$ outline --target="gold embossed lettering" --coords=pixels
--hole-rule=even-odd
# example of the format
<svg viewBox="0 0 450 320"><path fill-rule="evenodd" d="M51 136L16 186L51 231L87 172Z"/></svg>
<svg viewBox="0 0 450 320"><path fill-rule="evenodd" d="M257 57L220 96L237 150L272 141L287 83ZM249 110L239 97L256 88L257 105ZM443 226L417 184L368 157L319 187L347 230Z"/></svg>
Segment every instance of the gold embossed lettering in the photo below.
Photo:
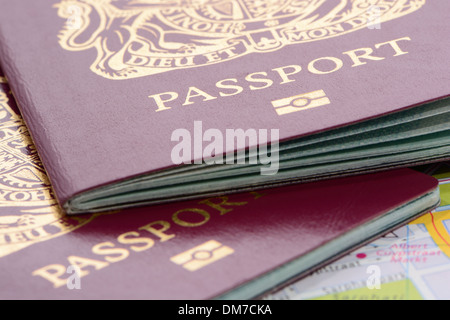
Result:
<svg viewBox="0 0 450 320"><path fill-rule="evenodd" d="M265 78L255 78L256 75L261 75L267 77L267 73L265 72L257 72L247 75L245 78L246 81L252 83L250 82L259 83L263 83L266 85L260 86L249 85L250 90L256 90L265 89L273 85L273 81L271 79Z"/></svg>
<svg viewBox="0 0 450 320"><path fill-rule="evenodd" d="M301 66L297 65L288 65L290 66L286 66L272 69L272 70L277 72L281 78L282 80L283 81L279 84L283 84L295 81L294 79L290 79L289 76L299 73L302 69ZM288 71L289 69L289 73Z"/></svg>
<svg viewBox="0 0 450 320"><path fill-rule="evenodd" d="M167 92L158 94L152 95L150 95L149 98L153 98L157 105L157 109L156 112L171 109L171 107L168 107L164 104L166 103L174 100L178 98L178 93L174 92ZM168 98L164 99L163 100L162 96L169 96Z"/></svg>
<svg viewBox="0 0 450 320"><path fill-rule="evenodd" d="M206 211L201 209L193 208L189 208L187 209L183 209L178 211L173 214L172 220L177 224L184 227L197 227L203 225L209 221L210 217L209 213ZM196 215L201 217L201 221L195 222L184 220L180 218L181 213L185 213L188 212L195 213Z"/></svg>
<svg viewBox="0 0 450 320"><path fill-rule="evenodd" d="M44 267L37 270L32 273L33 276L39 276L52 283L54 288L58 288L66 285L67 283L67 278L65 279L61 278L65 273L66 275L66 270L67 270L65 266L58 264L53 264Z"/></svg>
<svg viewBox="0 0 450 320"><path fill-rule="evenodd" d="M386 58L382 57L372 56L373 50L372 48L361 48L357 49L345 52L343 53L350 57L354 63L352 67L356 67L359 66L364 65L368 62L364 61L360 61L363 59L368 60L373 60L377 61L379 60L383 60Z"/></svg>
<svg viewBox="0 0 450 320"><path fill-rule="evenodd" d="M170 223L162 220L158 221L156 221L149 224L143 227L139 228L139 230L145 230L160 238L160 241L163 242L167 241L175 237L175 234L168 234L164 233L170 228Z"/></svg>
<svg viewBox="0 0 450 320"><path fill-rule="evenodd" d="M92 252L98 255L105 255L105 260L111 263L113 263L121 261L125 259L129 256L129 251L123 248L115 248L115 245L111 242L104 242L96 245L92 247Z"/></svg>
<svg viewBox="0 0 450 320"><path fill-rule="evenodd" d="M411 41L411 38L409 37L404 37L402 38L401 38L386 42L377 44L375 46L377 49L383 46L388 44L394 49L395 53L394 57L395 56L398 56L403 55L409 53L404 51L399 47L398 42L401 41Z"/></svg>
<svg viewBox="0 0 450 320"><path fill-rule="evenodd" d="M84 270L82 269L91 266L89 267L94 267L95 270L99 270L109 266L108 262L91 259L77 256L70 256L66 259L68 260L70 265L72 265L77 266L80 270L80 277L88 275L90 273L88 270Z"/></svg>
<svg viewBox="0 0 450 320"><path fill-rule="evenodd" d="M190 87L187 94L186 99L183 105L190 105L194 103L194 102L191 101L192 98L197 97L202 97L204 98L203 101L207 101L217 99L217 97L212 96L205 92L195 87Z"/></svg>
<svg viewBox="0 0 450 320"><path fill-rule="evenodd" d="M239 81L236 79L225 79L220 81L219 80L216 84L216 87L220 89L234 90L234 91L229 93L219 92L220 96L224 97L229 96L237 95L243 91L243 89L241 86L228 84L224 83L226 82L231 82L236 83Z"/></svg>
<svg viewBox="0 0 450 320"><path fill-rule="evenodd" d="M137 232L126 232L128 233L121 234L118 238L118 242L122 244L131 244L130 249L136 252L141 252L150 249L154 244L154 240L150 238L144 237L138 237L141 235Z"/></svg>
<svg viewBox="0 0 450 320"><path fill-rule="evenodd" d="M332 73L336 71L337 71L343 67L343 61L340 59L333 57L324 57L311 61L308 65L308 71L314 74L320 74L320 75ZM316 66L316 63L321 61L330 61L334 64L334 68L330 70L326 71L322 70L318 70Z"/></svg>
<svg viewBox="0 0 450 320"><path fill-rule="evenodd" d="M45 231L43 227L38 227L30 230L26 230L23 232L26 238L27 238L30 240L35 240L40 238L44 238L50 236L50 234L49 233Z"/></svg>
<svg viewBox="0 0 450 320"><path fill-rule="evenodd" d="M241 206L246 204L249 202L228 202L229 198L226 196L222 196L220 197L210 198L199 202L200 204L204 204L214 209L219 211L221 215L223 215L233 210L235 208L226 208L223 206Z"/></svg>

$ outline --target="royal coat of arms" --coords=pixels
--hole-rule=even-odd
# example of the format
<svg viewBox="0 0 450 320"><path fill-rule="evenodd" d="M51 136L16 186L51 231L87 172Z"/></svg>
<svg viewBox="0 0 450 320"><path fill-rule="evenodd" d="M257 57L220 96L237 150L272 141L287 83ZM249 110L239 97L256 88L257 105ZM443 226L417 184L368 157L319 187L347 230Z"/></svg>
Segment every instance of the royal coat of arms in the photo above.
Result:
<svg viewBox="0 0 450 320"><path fill-rule="evenodd" d="M90 69L97 74L109 79L124 79L141 77L179 69L199 67L231 60L250 54L268 52L278 50L286 46L332 38L388 21L414 12L425 4L425 0L167 0L63 0L56 5L60 17L67 21L59 35L59 43L65 50L76 51L96 49L97 56Z"/></svg>

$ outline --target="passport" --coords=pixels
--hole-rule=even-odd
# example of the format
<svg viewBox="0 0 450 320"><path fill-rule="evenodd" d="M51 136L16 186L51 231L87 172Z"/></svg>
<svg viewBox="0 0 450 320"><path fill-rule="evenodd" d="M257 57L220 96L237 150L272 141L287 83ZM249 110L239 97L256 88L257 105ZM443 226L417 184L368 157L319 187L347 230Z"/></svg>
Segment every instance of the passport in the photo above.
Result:
<svg viewBox="0 0 450 320"><path fill-rule="evenodd" d="M0 0L0 61L50 180L58 202L67 214L95 212L251 191L277 186L421 164L450 158L449 133L450 43L446 40L450 31L449 2L424 0L255 1L251 0L128 1L60 0Z"/></svg>
<svg viewBox="0 0 450 320"><path fill-rule="evenodd" d="M65 215L55 199L50 184L4 78L0 73L0 274L0 299L242 299L257 298L281 285L305 275L328 261L334 260L346 252L436 207L439 202L438 182L435 178L411 169L403 169L281 187L277 188L146 207L82 215Z"/></svg>

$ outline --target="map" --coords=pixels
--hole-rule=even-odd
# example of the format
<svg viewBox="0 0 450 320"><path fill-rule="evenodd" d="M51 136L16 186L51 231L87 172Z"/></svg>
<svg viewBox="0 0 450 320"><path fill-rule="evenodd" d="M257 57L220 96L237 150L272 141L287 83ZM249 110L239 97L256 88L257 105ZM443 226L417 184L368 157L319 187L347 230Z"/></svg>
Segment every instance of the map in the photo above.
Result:
<svg viewBox="0 0 450 320"><path fill-rule="evenodd" d="M420 168L421 171L434 176L439 180L440 186L441 204L437 209L351 253L337 261L318 270L311 275L264 298L268 299L305 300L450 300L450 162Z"/></svg>

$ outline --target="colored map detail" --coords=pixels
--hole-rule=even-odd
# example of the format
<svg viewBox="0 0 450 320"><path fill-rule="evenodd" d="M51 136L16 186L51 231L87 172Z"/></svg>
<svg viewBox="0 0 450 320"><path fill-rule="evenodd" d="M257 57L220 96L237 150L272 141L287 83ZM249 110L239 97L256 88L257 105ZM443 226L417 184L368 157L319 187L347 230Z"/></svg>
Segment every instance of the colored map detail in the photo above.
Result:
<svg viewBox="0 0 450 320"><path fill-rule="evenodd" d="M329 265L318 270L311 275L265 298L272 299L305 300L305 299L324 300L450 300L450 163L442 163L426 168L425 172L437 178L440 184L441 205L433 211L365 246Z"/></svg>
<svg viewBox="0 0 450 320"><path fill-rule="evenodd" d="M405 299L421 300L422 298L420 294L413 285L410 280L407 279L398 281L382 284L380 290L374 290L367 287L360 288L351 290L344 292L328 295L323 296L313 299L316 300L388 300L407 300Z"/></svg>

